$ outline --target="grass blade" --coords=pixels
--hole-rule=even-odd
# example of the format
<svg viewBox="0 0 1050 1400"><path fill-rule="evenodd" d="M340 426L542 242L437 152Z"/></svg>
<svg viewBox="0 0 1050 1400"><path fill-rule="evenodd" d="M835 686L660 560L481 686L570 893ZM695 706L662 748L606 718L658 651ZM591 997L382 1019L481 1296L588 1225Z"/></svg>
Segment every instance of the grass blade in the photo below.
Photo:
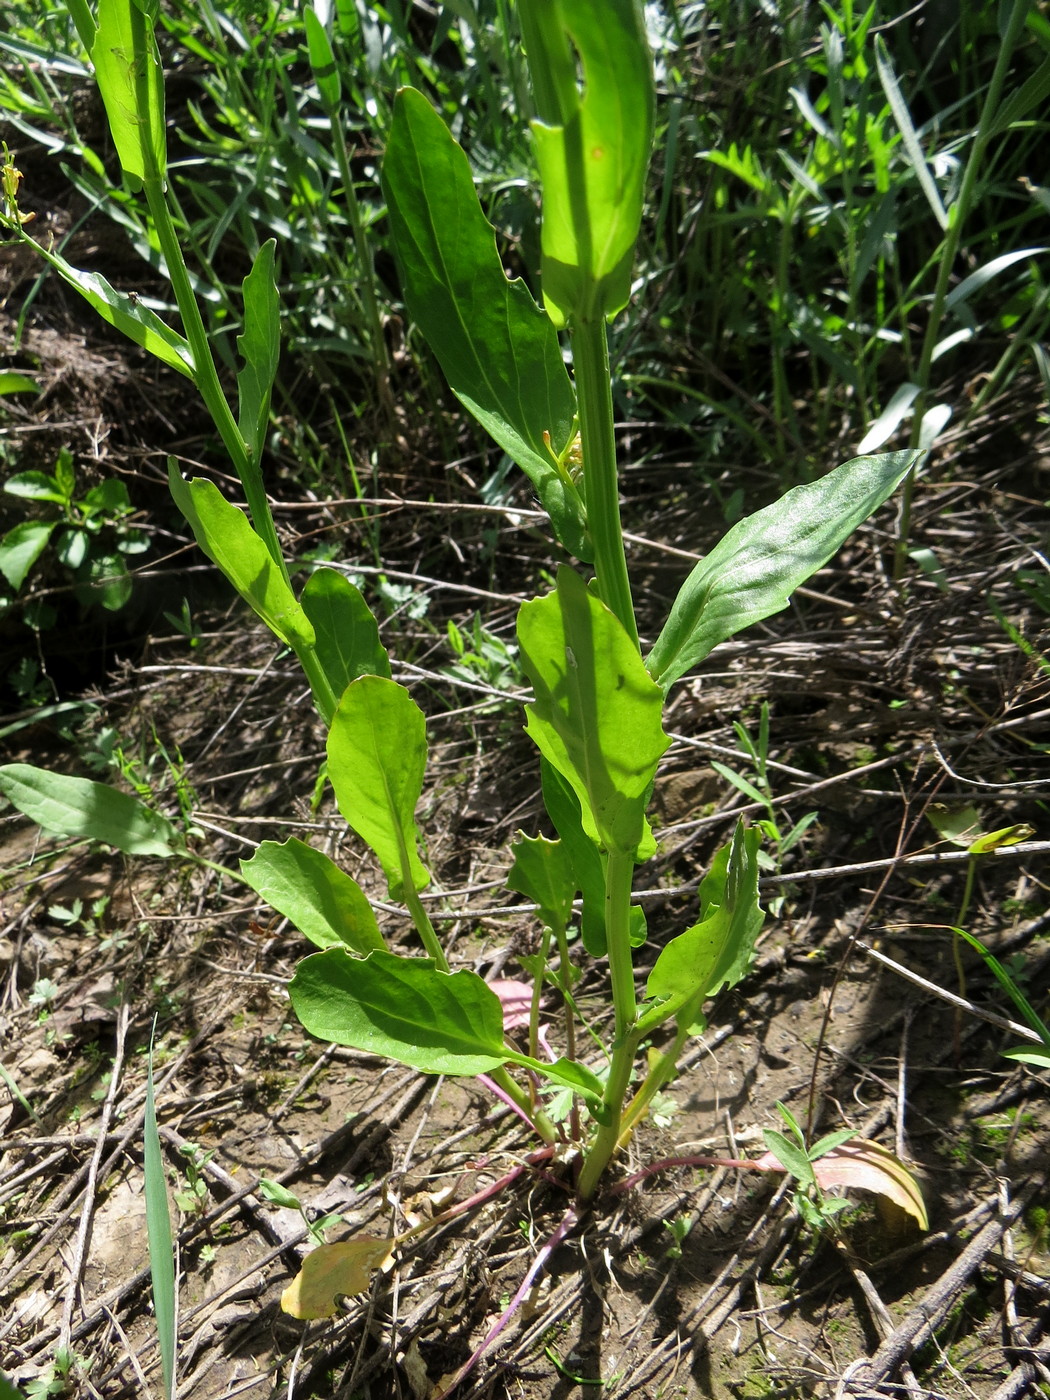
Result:
<svg viewBox="0 0 1050 1400"><path fill-rule="evenodd" d="M176 1283L173 1245L166 1180L157 1125L153 1088L152 1036L147 1072L145 1119L144 1124L144 1172L148 1247L165 1397L174 1400L175 1392L176 1312Z"/></svg>

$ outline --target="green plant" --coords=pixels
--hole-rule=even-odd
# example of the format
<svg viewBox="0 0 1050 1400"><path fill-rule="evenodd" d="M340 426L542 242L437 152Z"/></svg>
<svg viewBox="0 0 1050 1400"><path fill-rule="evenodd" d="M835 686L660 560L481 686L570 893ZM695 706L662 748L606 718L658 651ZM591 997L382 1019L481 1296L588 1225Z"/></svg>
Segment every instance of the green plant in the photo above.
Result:
<svg viewBox="0 0 1050 1400"><path fill-rule="evenodd" d="M421 896L430 879L415 821L427 760L426 718L405 688L393 682L375 622L358 590L334 569L316 568L295 595L259 470L281 330L273 242L263 244L245 281L237 412L226 399L169 206L161 73L150 6L134 0L101 0L97 21L81 0L70 6L92 60L127 183L143 191L186 333L50 251L46 259L108 319L196 384L244 485L248 517L208 480L185 481L170 461L169 487L200 545L284 645L299 657L327 732L327 772L340 812L381 865L392 898L406 906L425 956L389 949L363 891L327 856L297 840L261 843L240 876L322 950L302 961L290 986L293 1005L305 1027L319 1037L379 1053L427 1073L477 1076L534 1128L549 1153L564 1140L575 1158L577 1199L592 1202L612 1159L658 1101L688 1040L705 1027L705 1002L745 976L763 917L757 894L759 831L739 826L701 884L698 921L665 945L640 993L632 951L645 937L644 915L631 901L635 867L656 850L646 813L658 765L670 742L661 720L670 687L728 637L779 610L917 463L917 451L856 459L735 523L685 580L652 649L642 657L622 533L607 325L629 302L654 117L653 75L640 6L633 0L523 0L519 7L537 115L530 125L543 189L541 308L520 280L508 280L466 158L425 95L406 88L393 101L382 182L409 315L428 341L456 396L529 477L558 543L585 568L559 567L553 590L522 605L516 630L521 662L534 690L526 728L540 752L542 796L557 839L520 837L508 883L538 905L543 932L540 954L530 960L526 1050L507 1037L520 998L450 964ZM188 837L137 797L20 764L0 768L0 791L48 829L107 841L130 853L185 857ZM579 892L583 946L608 964L612 1029L606 1036L577 1014L566 937ZM562 1053L546 1054L539 1019L542 987L549 980L566 1006ZM553 1121L550 1104L559 1095L568 1100L568 1134ZM638 1079L640 1049L658 1035L663 1040ZM567 331L574 375L567 374L559 332ZM7 225L25 238L10 194ZM576 1222L570 1211L541 1255Z"/></svg>
<svg viewBox="0 0 1050 1400"><path fill-rule="evenodd" d="M778 1100L776 1107L789 1131L790 1137L774 1129L764 1129L762 1136L768 1150L799 1185L795 1195L795 1204L804 1223L816 1233L833 1229L836 1216L851 1204L845 1197L829 1197L819 1184L813 1164L856 1136L853 1130L838 1130L823 1137L811 1146L807 1146L805 1132L786 1105Z"/></svg>
<svg viewBox="0 0 1050 1400"><path fill-rule="evenodd" d="M66 448L58 456L53 474L36 471L22 472L8 478L2 487L6 493L46 509L52 518L21 520L0 539L0 571L16 594L49 545L56 560L71 578L74 595L84 605L96 602L109 611L119 611L130 599L132 587L126 558L143 553L150 546L147 535L129 522L134 512L124 482L111 477L79 495L72 453ZM46 613L36 610L35 625L44 628L54 620L53 609Z"/></svg>

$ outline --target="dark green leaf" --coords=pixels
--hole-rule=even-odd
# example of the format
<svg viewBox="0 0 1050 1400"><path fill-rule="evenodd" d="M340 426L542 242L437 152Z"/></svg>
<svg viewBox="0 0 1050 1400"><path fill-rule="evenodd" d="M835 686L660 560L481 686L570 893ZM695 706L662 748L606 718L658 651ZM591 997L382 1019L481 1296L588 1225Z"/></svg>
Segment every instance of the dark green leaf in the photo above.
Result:
<svg viewBox="0 0 1050 1400"><path fill-rule="evenodd" d="M146 807L139 799L95 781L54 773L27 764L10 764L0 767L0 791L20 811L45 830L59 835L102 842L130 855L150 855L169 857L184 848L177 830L162 815Z"/></svg>
<svg viewBox="0 0 1050 1400"><path fill-rule="evenodd" d="M498 997L477 974L466 970L450 974L439 971L429 959L399 957L380 950L361 960L335 948L309 957L299 964L289 989L293 1007L306 1029L319 1038L390 1058L427 1073L474 1075L492 1070L505 1062L508 1053L503 1046L503 1013Z"/></svg>
<svg viewBox="0 0 1050 1400"><path fill-rule="evenodd" d="M68 503L70 497L61 490L55 478L39 471L26 471L13 476L4 481L3 490L8 494L25 499L50 502L64 505Z"/></svg>
<svg viewBox="0 0 1050 1400"><path fill-rule="evenodd" d="M679 592L667 621L647 660L648 670L664 690L728 637L784 608L792 592L827 562L849 536L890 494L924 454L913 450L851 460L817 481L791 489L776 503L738 522L694 569Z"/></svg>
<svg viewBox="0 0 1050 1400"><path fill-rule="evenodd" d="M431 346L455 394L529 477L565 547L581 559L590 559L582 498L566 473L560 471L543 438L547 432L555 455L563 453L573 437L576 403L554 328L521 280L508 280L497 252L493 231L480 208L468 161L424 96L407 88L398 94L382 177L408 311Z"/></svg>
<svg viewBox="0 0 1050 1400"><path fill-rule="evenodd" d="M328 773L340 812L357 834L368 843L382 864L393 899L402 897L406 884L419 891L429 882L429 874L418 855L415 811L422 789L427 753L425 717L405 688L384 677L364 676L351 683L342 695L328 735Z"/></svg>
<svg viewBox="0 0 1050 1400"><path fill-rule="evenodd" d="M264 840L249 860L241 860L241 870L251 887L297 927L301 933L318 947L344 946L361 955L385 946L370 904L357 883L324 854L292 837L283 844Z"/></svg>

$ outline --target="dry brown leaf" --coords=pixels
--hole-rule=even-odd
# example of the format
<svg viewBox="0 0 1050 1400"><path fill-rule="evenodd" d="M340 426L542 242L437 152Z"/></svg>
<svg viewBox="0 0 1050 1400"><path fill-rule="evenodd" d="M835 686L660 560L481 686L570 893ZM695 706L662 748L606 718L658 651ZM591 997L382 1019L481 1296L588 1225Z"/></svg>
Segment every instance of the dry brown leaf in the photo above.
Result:
<svg viewBox="0 0 1050 1400"><path fill-rule="evenodd" d="M305 1258L299 1274L282 1294L281 1305L283 1312L302 1320L313 1320L332 1316L337 1312L337 1296L358 1294L367 1288L374 1270L381 1267L391 1258L395 1240L361 1236L354 1239L321 1245Z"/></svg>

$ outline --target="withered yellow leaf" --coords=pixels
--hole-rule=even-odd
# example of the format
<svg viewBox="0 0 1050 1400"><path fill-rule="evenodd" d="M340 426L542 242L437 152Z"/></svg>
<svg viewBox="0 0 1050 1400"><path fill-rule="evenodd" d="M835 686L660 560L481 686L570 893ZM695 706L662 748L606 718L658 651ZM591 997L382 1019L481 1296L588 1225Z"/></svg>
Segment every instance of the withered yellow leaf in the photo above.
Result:
<svg viewBox="0 0 1050 1400"><path fill-rule="evenodd" d="M383 1266L391 1256L395 1240L360 1235L356 1238L320 1246L305 1258L299 1274L282 1294L281 1305L283 1312L302 1320L313 1320L333 1316L337 1310L336 1298L340 1295L354 1295L367 1288L373 1271Z"/></svg>

